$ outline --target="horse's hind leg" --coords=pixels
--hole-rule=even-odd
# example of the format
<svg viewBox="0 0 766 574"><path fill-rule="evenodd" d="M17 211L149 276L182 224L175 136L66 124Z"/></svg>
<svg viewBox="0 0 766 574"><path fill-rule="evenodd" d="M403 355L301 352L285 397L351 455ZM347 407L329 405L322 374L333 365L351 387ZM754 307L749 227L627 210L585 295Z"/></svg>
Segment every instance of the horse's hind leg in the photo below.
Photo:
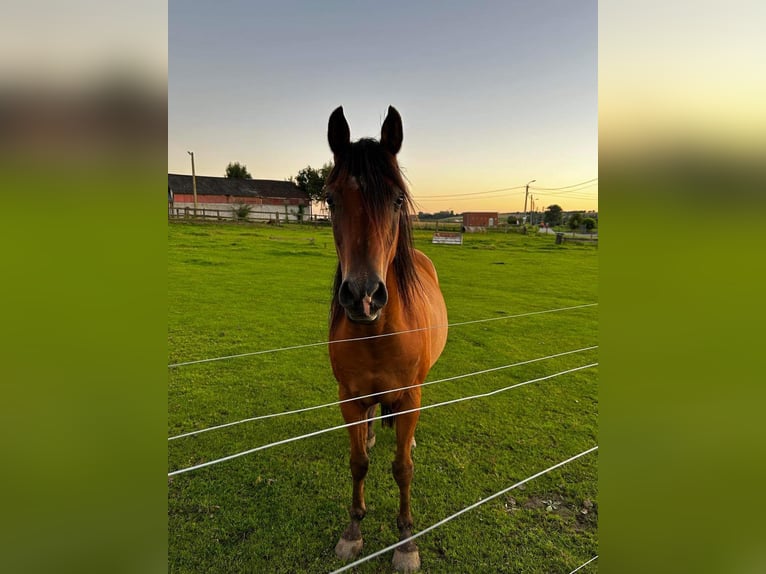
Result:
<svg viewBox="0 0 766 574"><path fill-rule="evenodd" d="M393 474L400 491L400 508L397 520L400 536L400 541L412 535L413 521L410 506L410 486L412 479L414 467L411 455L411 448L419 412L410 413L397 415L396 420L396 431L397 447L396 456L392 466ZM398 571L407 573L416 571L420 566L419 552L415 543L411 541L395 549L393 560L393 566ZM400 405L402 411L420 406L414 404Z"/></svg>
<svg viewBox="0 0 766 574"><path fill-rule="evenodd" d="M350 440L350 463L353 485L352 503L349 510L350 522L337 544L335 550L337 557L343 560L350 560L357 556L361 550L363 545L360 524L366 513L366 508L364 500L364 480L368 469L369 461L366 450L367 424L358 424L348 428ZM368 417L368 410L353 403L343 403L341 409L344 419L347 423L365 421Z"/></svg>
<svg viewBox="0 0 766 574"><path fill-rule="evenodd" d="M375 432L373 426L373 421L370 420L367 424L367 432L366 445L368 450L374 446L376 442L376 437ZM373 405L368 409L367 414L367 418L370 419L374 418L377 406L378 405Z"/></svg>

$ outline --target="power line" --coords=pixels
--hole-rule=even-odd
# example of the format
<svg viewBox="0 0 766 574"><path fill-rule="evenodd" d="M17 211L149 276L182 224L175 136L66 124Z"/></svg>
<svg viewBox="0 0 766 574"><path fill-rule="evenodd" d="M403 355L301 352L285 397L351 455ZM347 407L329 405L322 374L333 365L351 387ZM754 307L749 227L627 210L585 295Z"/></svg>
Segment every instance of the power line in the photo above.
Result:
<svg viewBox="0 0 766 574"><path fill-rule="evenodd" d="M462 198L457 198L449 200L451 201L474 201L477 199L501 199L503 198L489 197L483 197L479 198L473 197L467 197ZM520 191L518 192L514 192L507 195L513 195L523 193Z"/></svg>
<svg viewBox="0 0 766 574"><path fill-rule="evenodd" d="M578 367L526 381L484 393L468 396L397 412L331 427L292 437L257 447L210 461L184 468L168 473L169 477L199 469L284 444L320 435L325 433L396 416L448 405L479 398L484 398L532 383L538 382L585 369L598 366L598 362Z"/></svg>
<svg viewBox="0 0 766 574"><path fill-rule="evenodd" d="M596 198L598 194L598 190L591 191L587 191L573 190L568 192L543 192L535 191L535 197L539 197L543 196L548 197L564 197L568 198L577 197L581 196L585 198Z"/></svg>
<svg viewBox="0 0 766 574"><path fill-rule="evenodd" d="M570 185L552 188L538 187L537 186L531 187L531 189L538 190L555 191L568 189L581 186L582 185L587 184L598 181L599 177L596 177L585 181Z"/></svg>
<svg viewBox="0 0 766 574"><path fill-rule="evenodd" d="M469 511L514 489L519 487L528 482L569 463L598 449L597 445L543 470L514 484L472 504L407 538L346 565L330 573L331 574L339 574L356 567L361 564L395 549L404 544L408 543L433 530L443 525L457 517Z"/></svg>
<svg viewBox="0 0 766 574"><path fill-rule="evenodd" d="M581 200L598 201L598 195L585 196L575 195L568 195L564 197L560 196L550 196L546 194L542 193L536 193L535 196L537 198L543 198L548 197L548 202L560 201L577 199L575 200Z"/></svg>
<svg viewBox="0 0 766 574"><path fill-rule="evenodd" d="M599 191L591 192L586 191L582 192L578 189L576 190L557 192L541 192L535 191L535 197L542 197L565 198L597 199Z"/></svg>
<svg viewBox="0 0 766 574"><path fill-rule="evenodd" d="M392 391L382 391L348 399L287 411L262 415L188 432L168 438L168 441L195 435L214 430L230 427L249 422L305 412L382 395ZM524 361L474 372L417 384L398 388L397 391L405 390L469 377L541 361L581 352L597 349L597 345Z"/></svg>
<svg viewBox="0 0 766 574"><path fill-rule="evenodd" d="M438 325L363 337L318 342L237 354L189 361L169 364L167 368L174 368L196 364L232 359L297 349L367 340L392 336L396 335L435 329L508 319L563 311L595 306L599 303L591 303L561 308L530 312L476 320L453 323L446 325Z"/></svg>
<svg viewBox="0 0 766 574"><path fill-rule="evenodd" d="M415 196L415 200L426 199L449 199L465 197L472 197L510 191L525 189L527 185L518 185L510 187L478 192L464 193L437 195ZM599 178L592 178L592 179L566 186L552 188L536 187L530 186L530 189L545 191L555 191L568 189L578 187L585 184L597 181Z"/></svg>
<svg viewBox="0 0 766 574"><path fill-rule="evenodd" d="M468 196L472 196L509 191L517 189L524 189L526 185L520 185L511 187L485 191L479 192L466 193L450 194L443 195L421 196L416 196L415 199L429 199L448 198Z"/></svg>

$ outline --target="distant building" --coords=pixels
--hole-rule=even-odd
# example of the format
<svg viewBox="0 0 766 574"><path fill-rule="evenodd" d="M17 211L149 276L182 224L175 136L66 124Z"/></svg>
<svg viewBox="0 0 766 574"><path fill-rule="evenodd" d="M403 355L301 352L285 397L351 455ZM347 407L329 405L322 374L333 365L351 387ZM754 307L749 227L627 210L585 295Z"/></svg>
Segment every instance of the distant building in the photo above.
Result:
<svg viewBox="0 0 766 574"><path fill-rule="evenodd" d="M216 210L232 214L237 207L244 204L253 206L249 218L265 220L276 219L298 220L299 215L310 216L310 201L308 195L293 183L288 181L248 179L202 176L196 176L197 204L199 209ZM172 205L176 210L194 207L192 175L168 174L169 190L172 190Z"/></svg>
<svg viewBox="0 0 766 574"><path fill-rule="evenodd" d="M494 227L498 225L499 221L499 216L498 212L464 212L462 225L465 231L469 231L484 230L489 227Z"/></svg>

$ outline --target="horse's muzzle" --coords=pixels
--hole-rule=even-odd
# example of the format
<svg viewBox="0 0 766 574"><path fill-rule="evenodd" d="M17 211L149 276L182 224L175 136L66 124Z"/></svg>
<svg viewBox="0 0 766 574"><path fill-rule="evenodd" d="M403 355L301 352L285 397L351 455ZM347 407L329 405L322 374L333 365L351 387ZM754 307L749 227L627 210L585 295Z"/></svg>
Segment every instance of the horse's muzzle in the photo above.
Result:
<svg viewBox="0 0 766 574"><path fill-rule="evenodd" d="M339 304L344 308L349 319L355 322L371 323L378 319L380 310L386 305L388 298L386 286L376 275L365 280L351 280L347 279L342 282L338 295Z"/></svg>

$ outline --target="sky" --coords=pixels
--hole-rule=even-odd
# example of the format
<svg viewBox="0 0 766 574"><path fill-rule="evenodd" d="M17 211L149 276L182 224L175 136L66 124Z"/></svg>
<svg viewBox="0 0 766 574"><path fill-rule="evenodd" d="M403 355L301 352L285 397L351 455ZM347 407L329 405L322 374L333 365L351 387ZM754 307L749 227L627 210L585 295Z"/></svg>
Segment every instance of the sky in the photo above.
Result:
<svg viewBox="0 0 766 574"><path fill-rule="evenodd" d="M209 2L170 0L168 18L168 172L191 174L190 150L194 152L196 174L222 176L229 161L244 163L254 178L285 180L307 165L318 167L332 160L326 137L329 114L342 104L353 138L378 137L389 104L403 116L404 142L398 158L419 211L523 211L527 182L531 201L539 211L554 203L566 210L598 208L597 9L596 1L546 0L474 2L358 2L292 0L268 2L227 1Z"/></svg>

